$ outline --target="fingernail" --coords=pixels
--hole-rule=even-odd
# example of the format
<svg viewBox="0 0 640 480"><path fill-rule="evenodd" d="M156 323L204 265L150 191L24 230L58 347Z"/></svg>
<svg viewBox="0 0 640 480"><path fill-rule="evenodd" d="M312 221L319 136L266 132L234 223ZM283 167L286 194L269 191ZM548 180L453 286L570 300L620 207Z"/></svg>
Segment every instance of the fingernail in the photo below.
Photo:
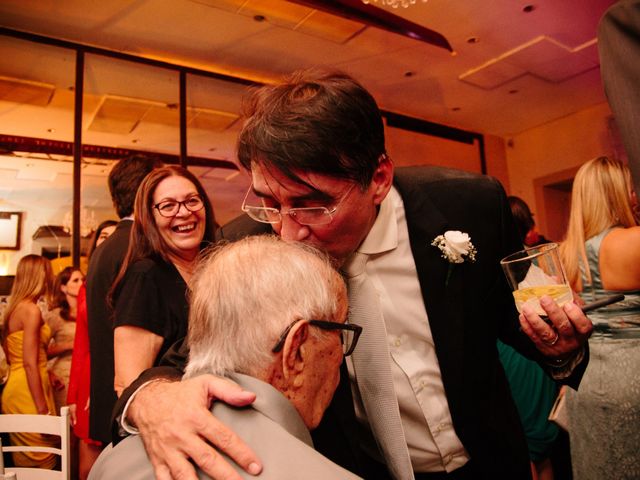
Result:
<svg viewBox="0 0 640 480"><path fill-rule="evenodd" d="M552 299L548 296L544 296L540 298L540 303L543 307L550 306L552 302Z"/></svg>
<svg viewBox="0 0 640 480"><path fill-rule="evenodd" d="M248 473L250 473L252 475L259 475L262 470L261 466L258 464L254 462L250 464L248 468Z"/></svg>

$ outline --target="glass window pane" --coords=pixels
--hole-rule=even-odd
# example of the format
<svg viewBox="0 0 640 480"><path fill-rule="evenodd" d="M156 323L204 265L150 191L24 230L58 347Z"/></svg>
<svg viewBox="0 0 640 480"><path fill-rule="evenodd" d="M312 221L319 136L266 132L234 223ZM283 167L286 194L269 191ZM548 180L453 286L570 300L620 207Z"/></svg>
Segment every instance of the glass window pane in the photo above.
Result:
<svg viewBox="0 0 640 480"><path fill-rule="evenodd" d="M71 50L0 36L0 108L0 135L2 135L0 161L0 212L22 212L19 250L0 250L0 275L13 275L20 258L29 253L43 254L52 258L69 256L71 247L70 233L65 229L65 220L72 212L72 162L70 144L73 140L74 87L75 77L75 52Z"/></svg>
<svg viewBox="0 0 640 480"><path fill-rule="evenodd" d="M194 75L187 75L187 145L189 158L198 163L189 167L200 179L212 202L218 223L223 224L241 214L242 200L250 184L249 176L245 172L237 170L236 141L241 125L240 118L242 98L247 90L245 85ZM213 167L206 166L206 160L221 160L229 163L228 168L218 162Z"/></svg>

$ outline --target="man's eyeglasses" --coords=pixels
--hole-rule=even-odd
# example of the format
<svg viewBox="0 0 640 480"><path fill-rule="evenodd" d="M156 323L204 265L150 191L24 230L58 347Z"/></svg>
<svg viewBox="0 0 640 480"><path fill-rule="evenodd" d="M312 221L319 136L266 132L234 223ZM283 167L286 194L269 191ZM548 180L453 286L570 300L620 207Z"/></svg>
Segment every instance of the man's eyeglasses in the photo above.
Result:
<svg viewBox="0 0 640 480"><path fill-rule="evenodd" d="M340 204L356 185L352 184L345 194L336 203L331 209L323 206L313 207L299 207L291 208L285 212L280 209L271 207L247 205L246 201L252 189L252 185L248 190L243 201L242 209L248 216L257 221L263 223L275 224L282 222L282 215L288 215L301 225L324 225L328 224L333 220L333 216Z"/></svg>
<svg viewBox="0 0 640 480"><path fill-rule="evenodd" d="M199 195L194 195L183 201L171 200L165 200L154 205L153 207L157 209L160 215L164 217L172 217L178 214L181 206L184 206L189 212L196 212L200 210L204 207L204 203L202 199Z"/></svg>
<svg viewBox="0 0 640 480"><path fill-rule="evenodd" d="M351 355L355 348L362 330L361 326L354 324L348 324L318 320L309 320L308 323L313 326L326 330L340 330L343 350L344 357ZM272 350L273 353L277 353L281 351L284 346L285 341L288 334L294 325L304 319L297 319L286 328L281 335Z"/></svg>

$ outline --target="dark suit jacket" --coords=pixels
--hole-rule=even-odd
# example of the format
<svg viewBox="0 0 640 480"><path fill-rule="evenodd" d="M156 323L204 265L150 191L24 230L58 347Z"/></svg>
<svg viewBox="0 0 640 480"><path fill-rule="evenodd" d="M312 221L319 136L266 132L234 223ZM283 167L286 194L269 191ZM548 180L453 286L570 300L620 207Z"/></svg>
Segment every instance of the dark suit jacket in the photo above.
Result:
<svg viewBox="0 0 640 480"><path fill-rule="evenodd" d="M545 369L550 370L531 341L520 330L513 299L499 263L500 259L512 252L521 249L503 189L496 180L460 171L435 167L398 168L394 182L404 202L412 251L435 344L444 386L456 433L469 453L479 478L530 478L530 470L527 449L522 429L498 355L496 337L511 345L525 355L540 362ZM378 470L360 451L350 387L344 373L341 382L331 404L313 437L316 448L334 461L366 478L374 478L372 471ZM448 230L458 230L468 233L477 250L476 262L450 265L431 244L434 238ZM220 230L219 235L232 240L244 235L264 232L264 226L257 226L245 217L237 219ZM184 366L186 347L167 358L171 365ZM576 387L586 365L586 359L566 382Z"/></svg>
<svg viewBox="0 0 640 480"><path fill-rule="evenodd" d="M111 441L111 415L117 398L113 388L114 374L113 328L112 309L107 306L106 297L125 257L129 242L129 237L133 222L129 220L123 220L118 223L115 232L95 250L90 260L86 281L88 326L91 360L90 404L89 433L91 439L98 440L107 444Z"/></svg>
<svg viewBox="0 0 640 480"><path fill-rule="evenodd" d="M629 161L629 166L633 174L636 191L640 192L640 29L640 0L621 0L612 5L601 19L598 29L598 46L602 79L608 100L615 117Z"/></svg>

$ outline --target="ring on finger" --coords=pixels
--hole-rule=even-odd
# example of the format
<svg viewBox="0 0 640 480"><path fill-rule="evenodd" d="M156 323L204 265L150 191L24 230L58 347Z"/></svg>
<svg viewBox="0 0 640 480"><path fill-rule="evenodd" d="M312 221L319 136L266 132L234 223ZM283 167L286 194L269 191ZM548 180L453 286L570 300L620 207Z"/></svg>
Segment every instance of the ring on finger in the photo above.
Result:
<svg viewBox="0 0 640 480"><path fill-rule="evenodd" d="M552 346L556 344L558 342L559 338L559 333L556 331L554 331L555 335L555 337L549 341L547 341L543 340L543 343L548 346Z"/></svg>

